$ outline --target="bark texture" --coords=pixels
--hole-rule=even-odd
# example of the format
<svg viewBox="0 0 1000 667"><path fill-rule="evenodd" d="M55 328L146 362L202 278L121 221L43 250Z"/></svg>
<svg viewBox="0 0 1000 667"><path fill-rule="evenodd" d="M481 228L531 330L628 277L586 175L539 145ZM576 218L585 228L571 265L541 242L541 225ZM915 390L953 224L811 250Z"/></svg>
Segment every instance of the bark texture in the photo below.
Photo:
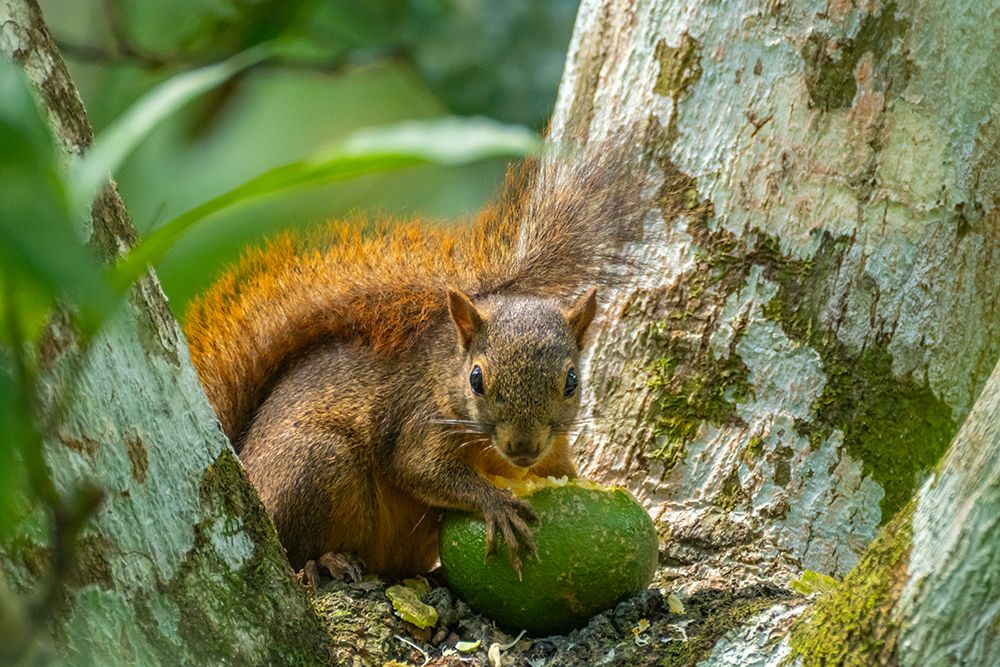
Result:
<svg viewBox="0 0 1000 667"><path fill-rule="evenodd" d="M667 565L660 583L673 590L732 589L760 580L787 585L805 569L846 577L838 588L811 605L783 603L765 610L722 638L699 664L990 664L997 654L1000 595L997 583L997 375L983 388L1000 355L1000 181L997 162L1000 5L969 0L717 2L583 0L550 133L557 139L603 142L629 128L653 126L635 149L649 158L657 182L643 243L632 250L640 269L630 287L610 296L590 365L592 425L578 439L579 462L586 474L632 488L658 519Z"/></svg>
<svg viewBox="0 0 1000 667"><path fill-rule="evenodd" d="M882 531L861 562L837 590L819 599L782 643L791 648L797 664L996 665L1000 649L1000 584L995 573L1000 572L1000 420L1000 367L999 363L939 466L922 487L915 499Z"/></svg>
<svg viewBox="0 0 1000 667"><path fill-rule="evenodd" d="M898 645L900 663L910 665L951 664L990 664L1000 657L1000 368L998 364L938 470L923 486L916 499L911 531L910 555L907 566L908 575L896 606L901 628Z"/></svg>
<svg viewBox="0 0 1000 667"><path fill-rule="evenodd" d="M295 584L271 524L220 429L197 380L182 337L154 276L149 275L130 291L123 306L84 353L66 318L56 317L46 332L40 353L42 370L41 403L50 410L62 399L68 407L66 417L45 444L45 455L56 487L64 493L81 480L95 481L105 492L105 501L78 544L78 564L51 632L52 649L59 660L76 664L293 664L313 661L327 653L324 633L302 590ZM79 98L33 0L1 0L0 5L0 47L5 55L22 65L42 101L52 127L69 161L86 151L93 137ZM46 519L38 510L22 524L15 539L0 554L0 573L13 589L26 594L46 575L51 555ZM124 206L111 183L95 205L84 236L105 261L111 260L133 243L134 231Z"/></svg>
<svg viewBox="0 0 1000 667"><path fill-rule="evenodd" d="M553 138L603 142L629 128L653 126L637 149L650 158L657 181L644 243L633 248L640 270L631 288L611 295L590 365L592 425L577 443L584 472L635 490L663 526L675 584L688 589L760 578L785 584L805 568L839 576L850 570L883 524L901 510L940 458L973 404L1000 352L1000 230L996 91L1000 82L999 9L994 3L911 1L678 2L593 0L582 4L552 125Z"/></svg>

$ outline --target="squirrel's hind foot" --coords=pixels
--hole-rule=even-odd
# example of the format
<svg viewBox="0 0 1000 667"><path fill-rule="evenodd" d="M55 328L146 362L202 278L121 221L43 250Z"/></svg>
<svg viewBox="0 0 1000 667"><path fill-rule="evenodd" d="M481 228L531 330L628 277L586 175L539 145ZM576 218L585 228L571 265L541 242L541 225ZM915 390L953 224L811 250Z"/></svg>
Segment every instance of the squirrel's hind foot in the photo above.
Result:
<svg viewBox="0 0 1000 667"><path fill-rule="evenodd" d="M320 586L320 567L326 570L334 580L356 583L362 579L363 571L363 561L355 555L348 553L337 553L327 552L320 556L318 560L307 560L300 576L305 584L314 591L318 590Z"/></svg>

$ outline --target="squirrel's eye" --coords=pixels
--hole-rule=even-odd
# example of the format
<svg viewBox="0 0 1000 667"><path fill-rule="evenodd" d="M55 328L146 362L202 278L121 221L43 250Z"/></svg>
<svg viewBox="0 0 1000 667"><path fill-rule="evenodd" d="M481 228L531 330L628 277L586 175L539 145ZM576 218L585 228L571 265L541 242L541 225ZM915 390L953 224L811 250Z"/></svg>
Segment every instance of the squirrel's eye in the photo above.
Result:
<svg viewBox="0 0 1000 667"><path fill-rule="evenodd" d="M576 372L574 368L570 368L567 373L565 384L564 396L568 398L572 396L576 390L578 385L578 380Z"/></svg>
<svg viewBox="0 0 1000 667"><path fill-rule="evenodd" d="M480 395L484 395L484 389L481 368L477 365L475 365L472 370L470 376L470 385L474 393Z"/></svg>

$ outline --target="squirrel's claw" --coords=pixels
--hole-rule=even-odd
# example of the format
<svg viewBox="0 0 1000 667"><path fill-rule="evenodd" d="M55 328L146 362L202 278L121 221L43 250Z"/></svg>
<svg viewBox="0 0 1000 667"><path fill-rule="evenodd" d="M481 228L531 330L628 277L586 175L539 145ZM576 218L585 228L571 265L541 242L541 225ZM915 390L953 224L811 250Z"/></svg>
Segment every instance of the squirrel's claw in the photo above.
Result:
<svg viewBox="0 0 1000 667"><path fill-rule="evenodd" d="M334 578L343 581L350 581L357 584L362 578L362 561L352 554L346 553L338 553L326 552L318 560L319 565L323 566L330 574Z"/></svg>
<svg viewBox="0 0 1000 667"><path fill-rule="evenodd" d="M359 582L362 578L362 561L352 554L327 552L320 556L318 560L307 560L299 577L312 591L317 591L321 584L319 567L323 567L334 579L341 581Z"/></svg>
<svg viewBox="0 0 1000 667"><path fill-rule="evenodd" d="M537 556L537 546L534 540L530 526L537 525L538 519L531 507L526 501L511 497L501 506L483 514L486 520L486 539L487 555L494 553L496 546L496 536L499 531L507 548L513 567L520 580L522 563L520 554L522 547L528 556Z"/></svg>

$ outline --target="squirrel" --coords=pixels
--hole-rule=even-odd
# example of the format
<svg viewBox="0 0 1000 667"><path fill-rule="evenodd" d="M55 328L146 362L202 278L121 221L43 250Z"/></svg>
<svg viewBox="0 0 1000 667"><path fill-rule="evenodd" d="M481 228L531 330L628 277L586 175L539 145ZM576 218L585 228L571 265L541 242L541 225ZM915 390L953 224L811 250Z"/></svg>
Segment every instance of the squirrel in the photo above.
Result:
<svg viewBox="0 0 1000 667"><path fill-rule="evenodd" d="M359 220L330 224L305 238L287 232L246 255L188 307L184 328L193 361L208 397L275 525L292 567L318 583L317 562L338 577L359 578L361 569L394 578L428 572L437 564L440 514L448 508L477 512L485 519L489 552L501 537L519 573L521 551L533 554L531 505L489 482L492 476L577 476L567 437L576 423L581 391L580 356L597 309L596 288L610 285L623 274L622 246L641 232L638 169L629 169L629 147L620 143L540 158L509 173L499 198L465 226L430 225L421 221L369 223Z"/></svg>

